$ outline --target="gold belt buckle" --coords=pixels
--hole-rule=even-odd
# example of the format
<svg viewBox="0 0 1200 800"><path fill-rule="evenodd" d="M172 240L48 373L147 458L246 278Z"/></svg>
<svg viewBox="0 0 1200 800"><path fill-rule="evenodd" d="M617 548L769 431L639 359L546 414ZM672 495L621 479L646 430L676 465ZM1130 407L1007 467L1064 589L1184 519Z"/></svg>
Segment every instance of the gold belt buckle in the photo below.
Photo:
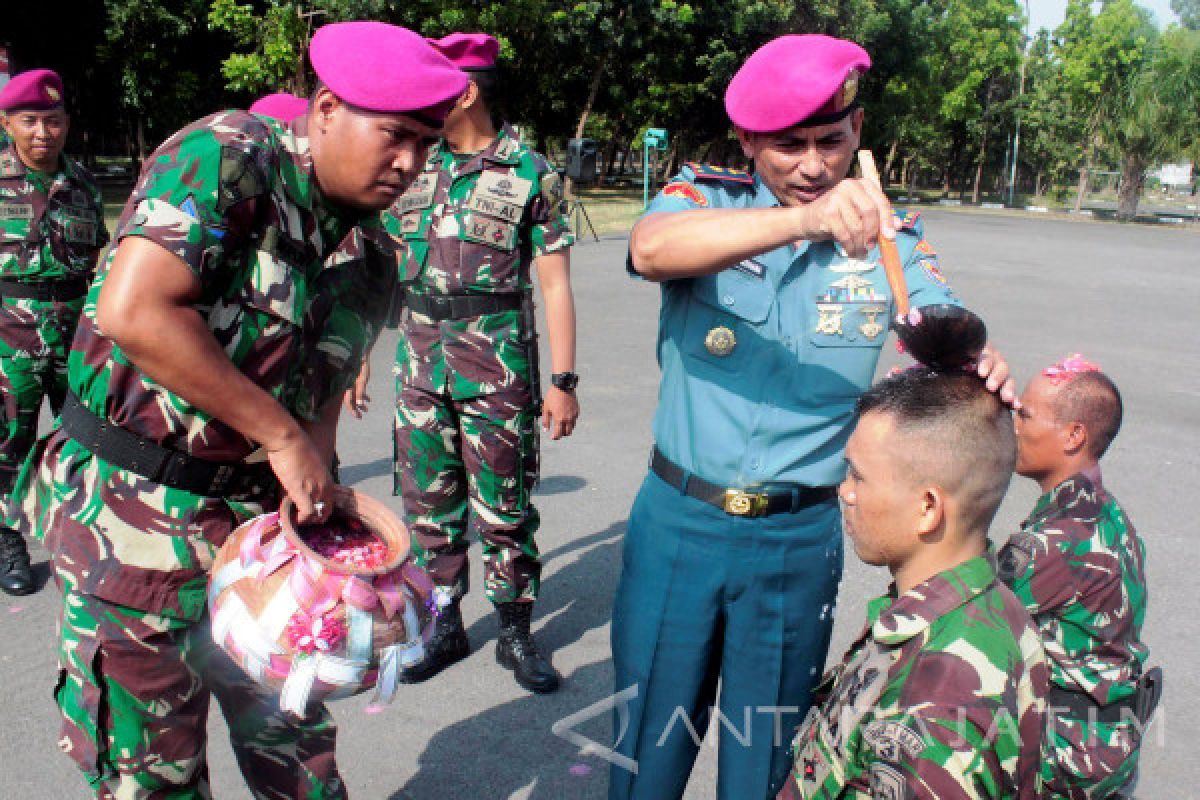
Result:
<svg viewBox="0 0 1200 800"><path fill-rule="evenodd" d="M724 498L723 510L730 515L752 517L760 516L766 512L767 508L768 498L766 494L758 493L751 493L736 489L727 489Z"/></svg>

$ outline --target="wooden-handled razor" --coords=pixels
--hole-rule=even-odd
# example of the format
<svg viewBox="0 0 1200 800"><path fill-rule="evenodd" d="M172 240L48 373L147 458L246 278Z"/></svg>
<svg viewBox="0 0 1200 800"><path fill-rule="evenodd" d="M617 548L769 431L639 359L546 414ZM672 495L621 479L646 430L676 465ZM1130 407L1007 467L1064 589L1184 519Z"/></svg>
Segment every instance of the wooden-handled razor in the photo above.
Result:
<svg viewBox="0 0 1200 800"><path fill-rule="evenodd" d="M897 313L903 316L909 312L909 296L898 249L894 240L885 238L881 235L878 242L885 273L895 300ZM861 149L858 153L858 162L863 178L872 183L882 191L882 185L871 150Z"/></svg>

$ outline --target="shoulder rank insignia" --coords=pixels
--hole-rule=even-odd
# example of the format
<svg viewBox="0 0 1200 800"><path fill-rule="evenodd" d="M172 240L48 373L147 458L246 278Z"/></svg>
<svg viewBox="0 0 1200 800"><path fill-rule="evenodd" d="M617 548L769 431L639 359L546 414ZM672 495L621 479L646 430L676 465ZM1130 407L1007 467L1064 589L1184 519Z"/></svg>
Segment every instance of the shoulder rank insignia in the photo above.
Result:
<svg viewBox="0 0 1200 800"><path fill-rule="evenodd" d="M677 196L689 201L697 206L704 207L708 205L708 200L700 190L692 184L684 181L672 181L665 186L662 190L663 196Z"/></svg>
<svg viewBox="0 0 1200 800"><path fill-rule="evenodd" d="M902 209L894 209L894 215L899 225L901 230L913 230L921 213Z"/></svg>
<svg viewBox="0 0 1200 800"><path fill-rule="evenodd" d="M688 162L684 164L694 172L697 180L722 181L750 185L754 183L753 176L744 171L717 166Z"/></svg>
<svg viewBox="0 0 1200 800"><path fill-rule="evenodd" d="M932 257L922 257L919 262L926 276L935 283L942 286L946 286L948 282L946 277L940 269L936 258Z"/></svg>
<svg viewBox="0 0 1200 800"><path fill-rule="evenodd" d="M21 173L16 156L12 153L8 152L0 152L0 176L5 178L17 176Z"/></svg>

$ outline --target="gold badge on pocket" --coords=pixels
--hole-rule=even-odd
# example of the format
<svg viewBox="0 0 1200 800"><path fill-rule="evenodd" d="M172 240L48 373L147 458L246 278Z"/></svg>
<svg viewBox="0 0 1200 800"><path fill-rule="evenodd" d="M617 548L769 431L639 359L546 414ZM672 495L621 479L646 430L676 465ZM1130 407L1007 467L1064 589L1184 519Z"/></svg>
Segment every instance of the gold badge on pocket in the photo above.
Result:
<svg viewBox="0 0 1200 800"><path fill-rule="evenodd" d="M843 310L841 304L826 304L818 302L817 307L819 317L816 324L815 331L821 334L843 336L842 319Z"/></svg>
<svg viewBox="0 0 1200 800"><path fill-rule="evenodd" d="M734 349L736 345L736 338L732 329L724 326L719 326L711 329L705 337L705 347L710 354L721 357L728 356Z"/></svg>
<svg viewBox="0 0 1200 800"><path fill-rule="evenodd" d="M859 330L863 335L869 339L873 339L879 336L885 329L878 321L878 316L886 311L886 308L882 306L865 306L860 309L862 314L866 317L866 321L859 326Z"/></svg>

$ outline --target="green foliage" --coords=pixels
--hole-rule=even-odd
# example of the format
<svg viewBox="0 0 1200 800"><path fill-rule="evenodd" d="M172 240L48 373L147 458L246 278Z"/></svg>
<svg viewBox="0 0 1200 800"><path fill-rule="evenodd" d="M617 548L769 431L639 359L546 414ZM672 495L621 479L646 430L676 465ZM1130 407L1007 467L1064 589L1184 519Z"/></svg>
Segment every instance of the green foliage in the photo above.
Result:
<svg viewBox="0 0 1200 800"><path fill-rule="evenodd" d="M172 109L187 103L189 93L194 96L198 77L192 70L178 70L174 75L169 59L195 29L195 19L203 14L204 0L177 0L173 2L141 2L137 0L104 0L109 23L104 31L104 41L98 48L101 59L118 64L120 92L118 98L120 105L152 122L156 115L169 114Z"/></svg>
<svg viewBox="0 0 1200 800"><path fill-rule="evenodd" d="M821 32L852 39L866 47L875 63L859 95L867 111L863 140L889 168L890 178L967 191L980 173L983 192L1004 188L1006 152L1018 115L1021 121L1020 191L1070 181L1086 165L1113 169L1133 154L1152 160L1196 156L1196 98L1191 75L1200 0L1172 0L1183 26L1159 35L1149 14L1132 0L1068 0L1066 19L1057 30L1038 32L1029 43L1023 94L1021 90L1023 0L404 0L61 0L65 12L53 38L44 36L45 15L27 2L6 10L5 25L19 66L53 66L68 80L77 140L110 153L139 141L151 147L174 128L221 107L246 106L255 95L281 89L304 95L312 88L303 53L313 30L329 22L354 18L393 21L433 37L459 30L487 30L499 38L502 82L497 109L543 149L558 153L584 117L584 134L600 141L603 154L625 152L647 126L670 129L670 149L657 155L664 170L690 158L739 165L743 158L725 115L723 97L730 78L752 50L784 32Z"/></svg>
<svg viewBox="0 0 1200 800"><path fill-rule="evenodd" d="M1130 81L1127 93L1114 104L1107 132L1114 144L1127 156L1132 156L1147 164L1184 157L1199 161L1200 149L1200 32L1184 29L1175 29L1163 35L1141 69Z"/></svg>
<svg viewBox="0 0 1200 800"><path fill-rule="evenodd" d="M232 0L212 0L206 20L212 29L227 32L237 48L248 48L249 52L232 53L222 61L221 70L230 90L257 94L281 89L305 96L311 88L304 69L304 54L314 28L326 22L377 16L387 4L382 0L328 0L312 2L289 0L270 0L260 14L253 5Z"/></svg>

